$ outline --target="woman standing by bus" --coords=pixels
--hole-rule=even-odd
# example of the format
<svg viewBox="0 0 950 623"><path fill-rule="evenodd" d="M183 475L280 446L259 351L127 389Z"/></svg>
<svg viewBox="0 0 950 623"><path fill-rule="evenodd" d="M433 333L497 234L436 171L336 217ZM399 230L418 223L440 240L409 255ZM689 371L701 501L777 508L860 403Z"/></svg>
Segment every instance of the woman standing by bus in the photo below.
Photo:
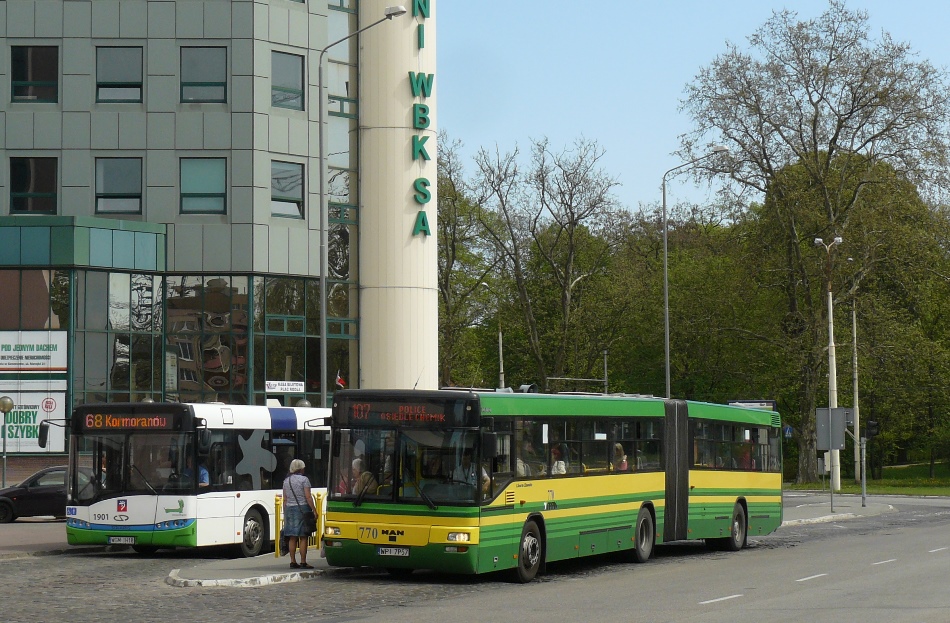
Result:
<svg viewBox="0 0 950 623"><path fill-rule="evenodd" d="M283 488L284 533L288 538L288 549L291 561L290 568L312 569L314 567L306 562L309 538L312 532L306 525L305 518L308 513L313 513L312 517L316 518L316 510L311 492L311 484L308 478L304 475L305 463L299 459L295 459L290 463L288 476L284 479ZM299 545L300 554L300 564L296 560L296 551Z"/></svg>

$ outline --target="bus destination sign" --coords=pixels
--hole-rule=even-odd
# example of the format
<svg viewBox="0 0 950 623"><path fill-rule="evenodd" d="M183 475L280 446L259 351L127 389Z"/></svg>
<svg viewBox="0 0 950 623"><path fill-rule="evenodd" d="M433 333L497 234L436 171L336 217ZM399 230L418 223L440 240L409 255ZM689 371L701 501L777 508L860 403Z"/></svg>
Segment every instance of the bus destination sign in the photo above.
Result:
<svg viewBox="0 0 950 623"><path fill-rule="evenodd" d="M80 419L81 429L85 431L141 430L173 430L176 419L170 414L145 414L141 415L127 414L89 413Z"/></svg>
<svg viewBox="0 0 950 623"><path fill-rule="evenodd" d="M353 399L340 403L341 408L336 411L338 423L360 426L391 426L428 428L477 426L477 415L468 402L455 400L443 401L406 401Z"/></svg>

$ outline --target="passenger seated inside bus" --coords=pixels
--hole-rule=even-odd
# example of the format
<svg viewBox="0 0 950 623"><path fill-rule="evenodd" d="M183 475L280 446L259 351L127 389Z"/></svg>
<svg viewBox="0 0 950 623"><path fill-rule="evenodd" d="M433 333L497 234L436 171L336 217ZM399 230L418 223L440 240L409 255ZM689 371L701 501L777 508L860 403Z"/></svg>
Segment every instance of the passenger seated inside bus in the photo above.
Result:
<svg viewBox="0 0 950 623"><path fill-rule="evenodd" d="M365 490L369 493L374 493L378 490L379 485L375 477L371 472L364 470L364 463L362 458L355 458L351 464L352 469L351 473L352 477L350 493L359 495Z"/></svg>
<svg viewBox="0 0 950 623"><path fill-rule="evenodd" d="M614 454L611 463L611 467L614 471L623 472L628 471L629 469L628 461L622 444L618 442L614 447Z"/></svg>
<svg viewBox="0 0 950 623"><path fill-rule="evenodd" d="M560 475L567 474L567 463L564 457L563 444L557 444L551 447L551 464L550 475Z"/></svg>

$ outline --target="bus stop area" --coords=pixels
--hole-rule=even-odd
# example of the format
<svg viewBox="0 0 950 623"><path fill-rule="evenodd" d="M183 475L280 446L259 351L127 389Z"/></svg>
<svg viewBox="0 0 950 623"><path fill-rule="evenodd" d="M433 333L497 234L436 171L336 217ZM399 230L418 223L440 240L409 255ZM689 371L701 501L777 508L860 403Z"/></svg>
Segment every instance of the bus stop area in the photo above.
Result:
<svg viewBox="0 0 950 623"><path fill-rule="evenodd" d="M187 561L169 560L170 564L181 564L179 568L171 569L164 582L177 587L217 586L255 586L298 581L324 573L329 568L317 549L311 548L307 561L316 568L311 570L289 569L289 556L276 557L273 552L252 558L243 558ZM125 546L70 546L66 543L65 522L30 517L0 527L0 560L43 555L65 555L109 551L125 551ZM864 507L860 497L852 495L835 495L833 512L828 492L787 491L784 495L784 527L813 523L844 521L858 517L877 515L894 511L891 505L868 499Z"/></svg>

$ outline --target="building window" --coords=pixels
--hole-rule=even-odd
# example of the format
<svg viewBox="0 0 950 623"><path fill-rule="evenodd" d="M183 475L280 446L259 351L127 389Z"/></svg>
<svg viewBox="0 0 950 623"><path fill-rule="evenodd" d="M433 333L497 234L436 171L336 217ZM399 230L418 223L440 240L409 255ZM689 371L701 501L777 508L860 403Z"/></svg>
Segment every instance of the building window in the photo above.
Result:
<svg viewBox="0 0 950 623"><path fill-rule="evenodd" d="M56 103L58 99L58 48L51 46L12 46L11 54L12 102L27 102Z"/></svg>
<svg viewBox="0 0 950 623"><path fill-rule="evenodd" d="M181 52L181 103L203 102L223 103L227 101L227 50L223 47L182 47Z"/></svg>
<svg viewBox="0 0 950 623"><path fill-rule="evenodd" d="M297 110L304 110L304 99L303 82L304 60L302 56L278 52L272 52L272 106Z"/></svg>
<svg viewBox="0 0 950 623"><path fill-rule="evenodd" d="M141 47L96 47L96 77L97 85L96 102L106 102L133 103L142 101L143 51Z"/></svg>
<svg viewBox="0 0 950 623"><path fill-rule="evenodd" d="M117 213L140 214L142 203L142 167L140 158L96 158L96 213Z"/></svg>
<svg viewBox="0 0 950 623"><path fill-rule="evenodd" d="M55 214L57 209L57 158L51 158L15 157L10 159L10 182L11 194L10 205L12 214L30 214L34 213Z"/></svg>
<svg viewBox="0 0 950 623"><path fill-rule="evenodd" d="M181 213L193 213L222 214L226 213L226 188L227 184L226 165L226 158L181 158L180 163L181 202L180 207Z"/></svg>
<svg viewBox="0 0 950 623"><path fill-rule="evenodd" d="M272 193L271 202L271 215L276 216L298 218L304 218L304 209L303 196L304 186L303 182L304 166L300 164L277 161L272 161L271 184Z"/></svg>

